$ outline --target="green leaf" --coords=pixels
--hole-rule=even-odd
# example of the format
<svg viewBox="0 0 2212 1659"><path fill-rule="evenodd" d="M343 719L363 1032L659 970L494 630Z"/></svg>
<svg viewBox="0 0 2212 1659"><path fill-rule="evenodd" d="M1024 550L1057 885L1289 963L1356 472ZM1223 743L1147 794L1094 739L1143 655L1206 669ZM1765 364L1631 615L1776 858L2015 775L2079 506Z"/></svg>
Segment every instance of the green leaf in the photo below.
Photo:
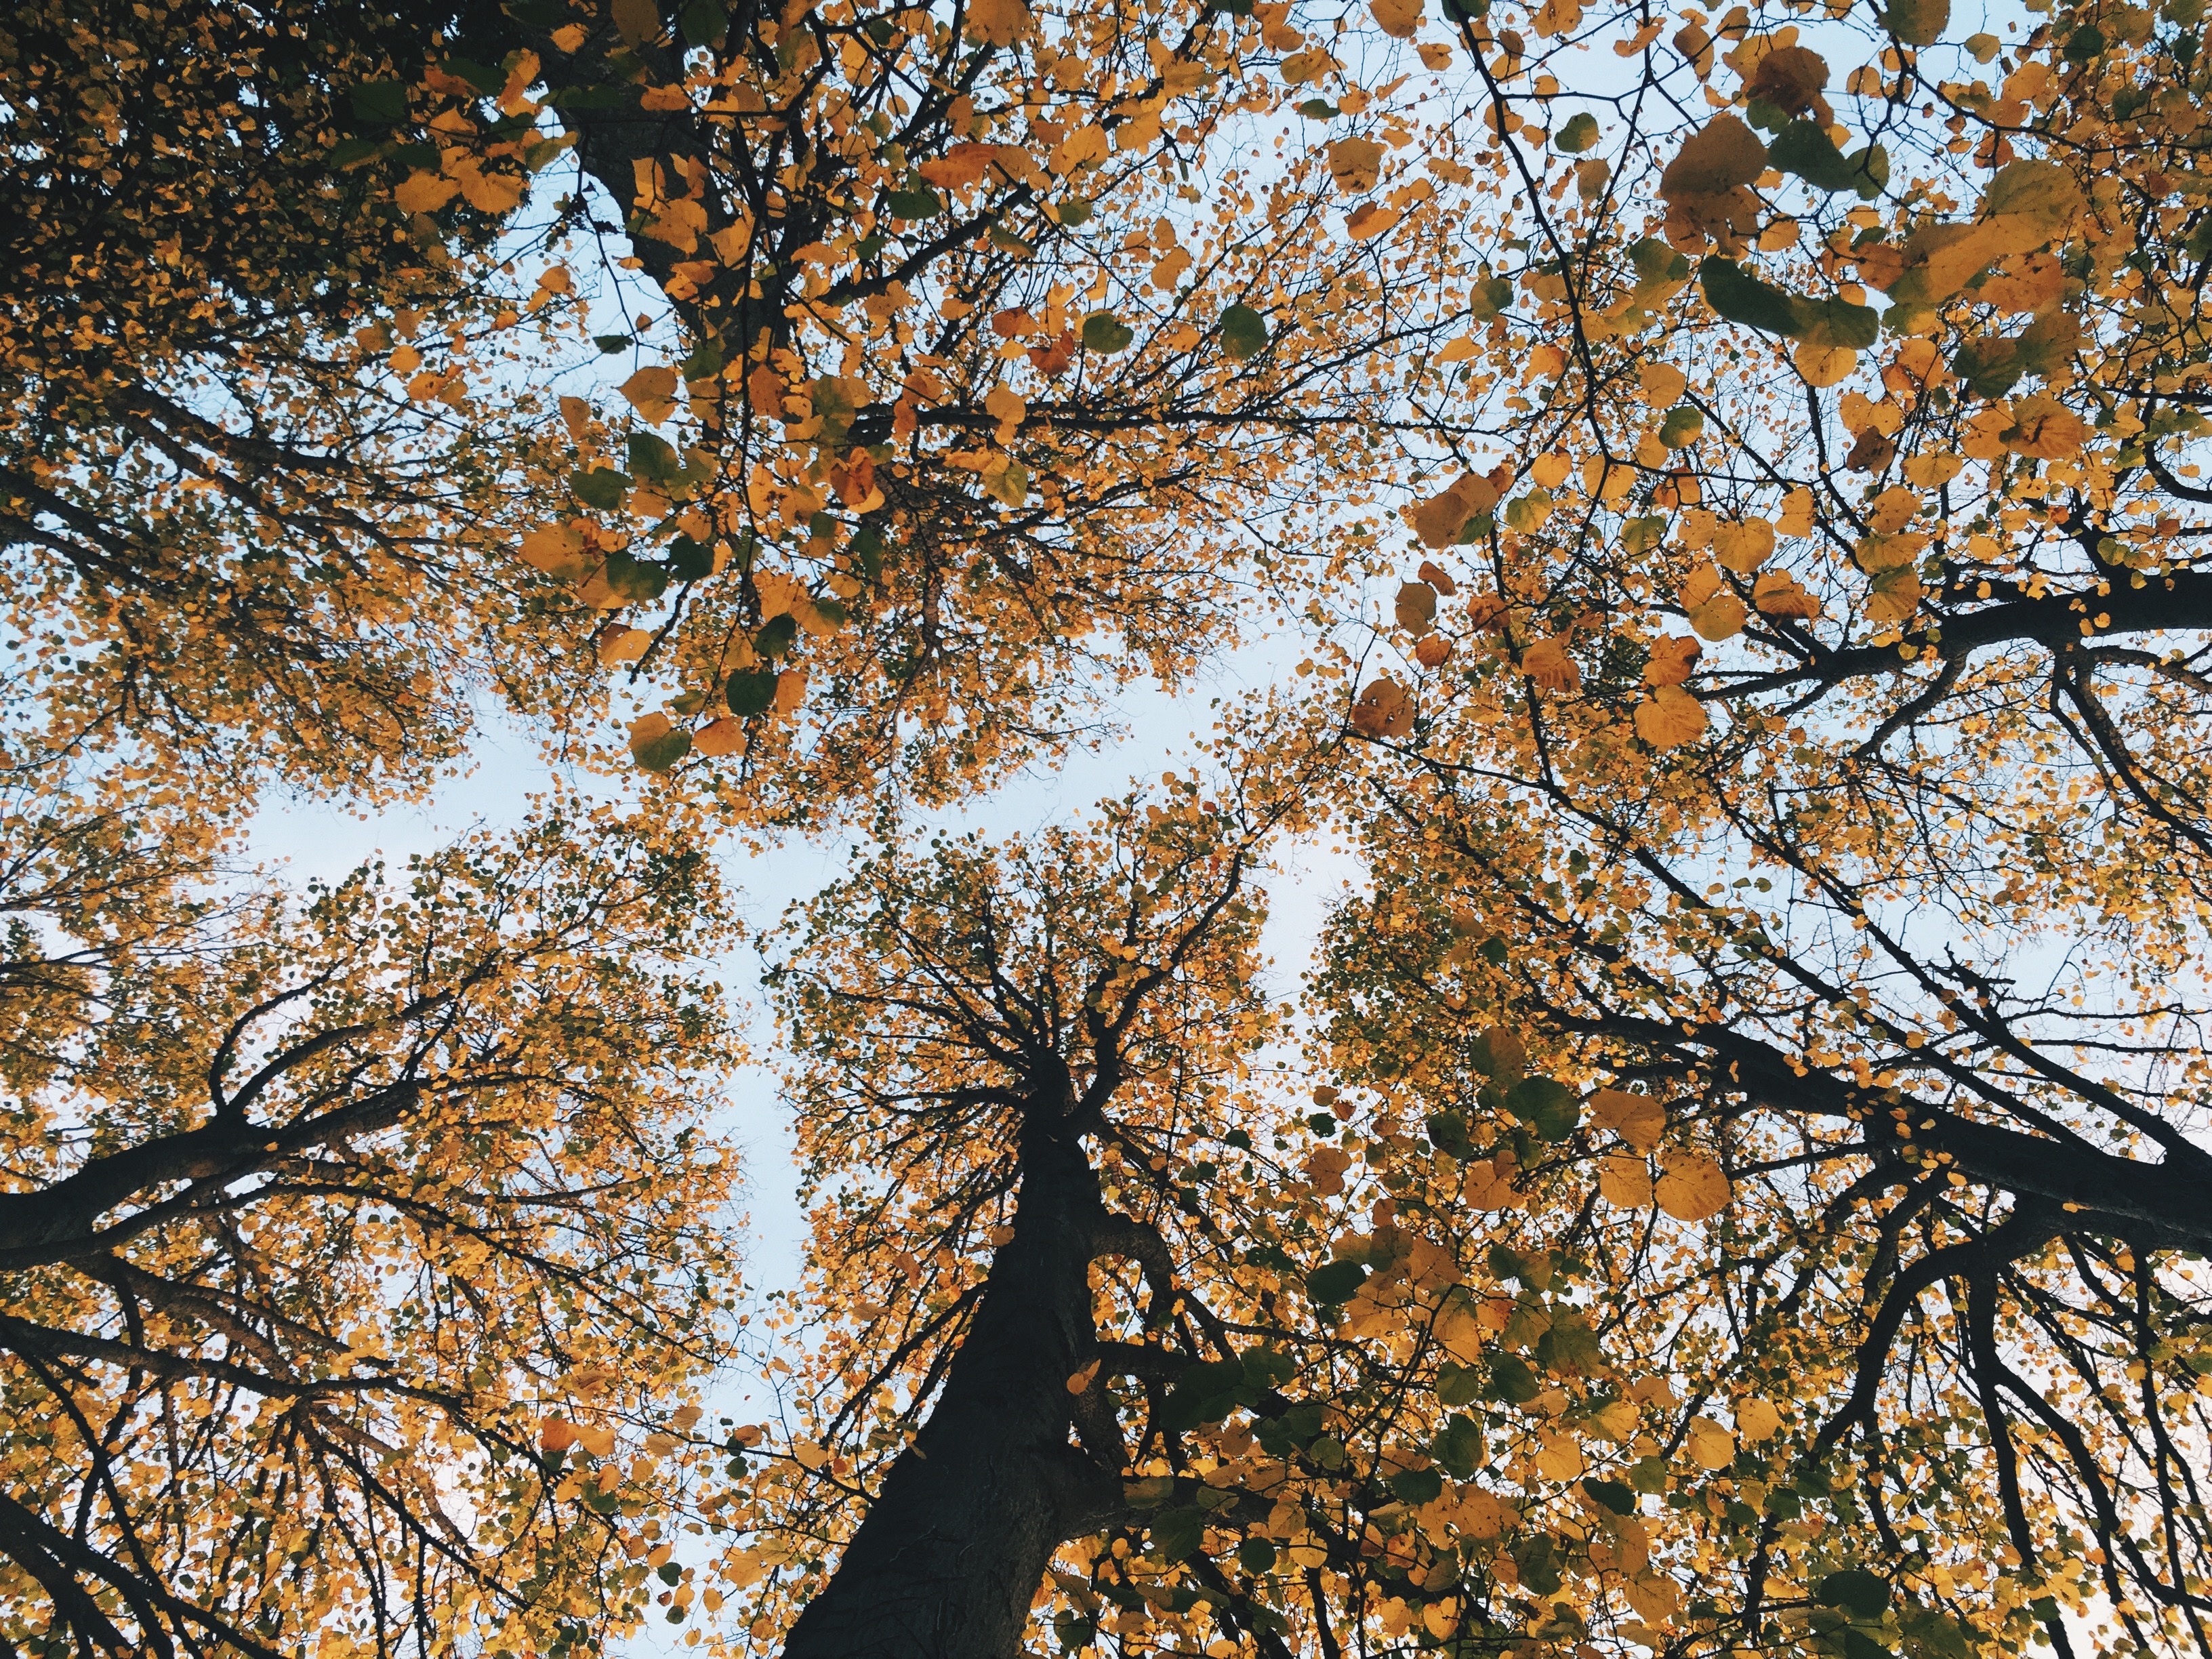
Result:
<svg viewBox="0 0 2212 1659"><path fill-rule="evenodd" d="M1841 1607L1853 1617L1870 1620L1879 1619L1889 1606L1891 1591L1887 1581L1862 1568L1849 1568L1825 1576L1814 1587L1814 1599L1817 1605Z"/></svg>
<svg viewBox="0 0 2212 1659"><path fill-rule="evenodd" d="M1710 256L1702 261L1698 273L1707 305L1722 318L1778 335L1792 336L1798 331L1793 296L1746 271L1732 261Z"/></svg>
<svg viewBox="0 0 2212 1659"><path fill-rule="evenodd" d="M629 349L635 343L632 337L627 335L611 334L592 336L593 343L603 355L615 355Z"/></svg>
<svg viewBox="0 0 2212 1659"><path fill-rule="evenodd" d="M1770 147L1769 160L1778 169L1801 178L1818 189L1832 192L1850 191L1870 201L1880 195L1888 178L1888 157L1881 145L1869 145L1847 156L1832 143L1826 130L1814 121L1800 119L1786 125Z"/></svg>
<svg viewBox="0 0 2212 1659"><path fill-rule="evenodd" d="M753 645L757 654L764 659L772 660L787 653L796 642L799 632L796 619L787 612L768 620L754 636Z"/></svg>
<svg viewBox="0 0 2212 1659"><path fill-rule="evenodd" d="M726 699L732 714L740 719L756 718L767 713L774 707L778 676L772 669L738 670L729 676L726 689Z"/></svg>
<svg viewBox="0 0 2212 1659"><path fill-rule="evenodd" d="M1486 320L1499 314L1510 307L1513 299L1513 288L1510 280L1504 277L1495 277L1486 282L1476 284L1470 296L1469 309L1471 317L1477 320Z"/></svg>
<svg viewBox="0 0 2212 1659"><path fill-rule="evenodd" d="M611 512L618 509L632 481L629 475L617 470L595 466L587 470L572 472L569 482L573 492L580 501L599 510Z"/></svg>
<svg viewBox="0 0 2212 1659"><path fill-rule="evenodd" d="M1085 318L1081 331L1081 341L1085 349L1108 355L1119 354L1133 343L1134 331L1110 312L1097 312Z"/></svg>
<svg viewBox="0 0 2212 1659"><path fill-rule="evenodd" d="M1510 1352L1492 1355L1489 1364L1489 1396L1507 1404L1519 1405L1534 1398L1540 1389L1534 1373L1527 1364Z"/></svg>
<svg viewBox="0 0 2212 1659"><path fill-rule="evenodd" d="M667 441L649 432L640 430L629 433L626 445L629 465L633 475L664 485L675 482L682 471L682 461L676 450Z"/></svg>
<svg viewBox="0 0 2212 1659"><path fill-rule="evenodd" d="M687 43L694 46L720 46L727 35L727 8L720 0L690 0L680 13L679 24Z"/></svg>
<svg viewBox="0 0 2212 1659"><path fill-rule="evenodd" d="M1178 1508L1164 1510L1150 1521L1152 1552L1170 1561L1181 1561L1198 1553L1202 1540L1204 1524L1202 1513L1194 1508Z"/></svg>
<svg viewBox="0 0 2212 1659"><path fill-rule="evenodd" d="M1565 154L1580 154L1590 149L1599 141L1599 126L1594 116L1585 111L1573 115L1553 137L1553 143L1555 148Z"/></svg>
<svg viewBox="0 0 2212 1659"><path fill-rule="evenodd" d="M409 118L408 86L401 81L365 82L351 89L351 104L356 117L365 121L390 125L405 122Z"/></svg>
<svg viewBox="0 0 2212 1659"><path fill-rule="evenodd" d="M849 550L860 564L864 577L872 583L880 580L884 562L885 544L881 532L872 524L864 524L854 536L849 544Z"/></svg>
<svg viewBox="0 0 2212 1659"><path fill-rule="evenodd" d="M1891 33L1903 44L1917 46L1932 46L1939 40L1949 20L1950 0L1888 0L1884 21Z"/></svg>
<svg viewBox="0 0 2212 1659"><path fill-rule="evenodd" d="M1398 1499L1411 1506L1419 1507L1431 1502L1442 1493L1443 1480L1433 1468L1418 1470L1406 1470L1389 1478L1385 1483Z"/></svg>
<svg viewBox="0 0 2212 1659"><path fill-rule="evenodd" d="M1433 1147L1453 1157L1463 1159L1472 1157L1474 1151L1465 1117L1456 1111L1444 1110L1428 1115L1425 1127L1429 1140Z"/></svg>
<svg viewBox="0 0 2212 1659"><path fill-rule="evenodd" d="M1613 1514L1625 1516L1635 1514L1638 1509L1638 1497L1633 1488L1622 1482L1601 1479L1589 1479L1583 1482L1583 1490L1601 1507Z"/></svg>
<svg viewBox="0 0 2212 1659"><path fill-rule="evenodd" d="M1977 1644L1972 1632L1955 1618L1936 1608L1907 1607L1899 1615L1906 1650L1918 1659L1969 1659Z"/></svg>
<svg viewBox="0 0 2212 1659"><path fill-rule="evenodd" d="M664 773L671 769L688 754L692 744L691 732L684 727L676 726L661 735L632 743L632 757L641 769L653 773Z"/></svg>
<svg viewBox="0 0 2212 1659"><path fill-rule="evenodd" d="M1638 274L1639 284L1647 286L1685 280L1691 274L1687 258L1658 239L1646 237L1638 240L1629 250L1631 262Z"/></svg>
<svg viewBox="0 0 2212 1659"><path fill-rule="evenodd" d="M1303 101L1296 106L1298 113L1309 118L1316 119L1333 119L1340 112L1336 106L1322 98L1313 98Z"/></svg>
<svg viewBox="0 0 2212 1659"><path fill-rule="evenodd" d="M1235 361L1245 361L1259 354L1268 344L1270 337L1265 317L1255 308L1240 303L1227 307L1221 314L1220 327L1224 354Z"/></svg>
<svg viewBox="0 0 2212 1659"><path fill-rule="evenodd" d="M328 152L325 159L329 165L342 170L349 169L376 155L383 147L378 141L363 137L351 137L341 141Z"/></svg>
<svg viewBox="0 0 2212 1659"><path fill-rule="evenodd" d="M1484 1375L1477 1369L1447 1360L1438 1367L1437 1395L1440 1401L1449 1407L1468 1405L1487 1396Z"/></svg>
<svg viewBox="0 0 2212 1659"><path fill-rule="evenodd" d="M680 374L687 381L708 380L718 374L724 367L726 360L720 343L712 337L703 338L679 367Z"/></svg>
<svg viewBox="0 0 2212 1659"><path fill-rule="evenodd" d="M1237 1558L1240 1567L1248 1573L1256 1576L1266 1574L1273 1569L1277 1558L1277 1553L1272 1541L1263 1537L1251 1536L1244 1539L1238 1546Z"/></svg>
<svg viewBox="0 0 2212 1659"><path fill-rule="evenodd" d="M1682 449L1697 441L1704 430L1705 418L1701 410L1690 404L1678 404L1668 410L1662 420L1659 434L1661 443L1670 451Z"/></svg>
<svg viewBox="0 0 2212 1659"><path fill-rule="evenodd" d="M1880 331L1880 315L1872 308L1834 298L1820 301L1808 300L1771 285L1729 260L1713 257L1701 262L1700 278L1706 301L1723 318L1769 332L1833 348L1863 349L1873 344Z"/></svg>
<svg viewBox="0 0 2212 1659"><path fill-rule="evenodd" d="M1078 228L1088 222L1094 213L1091 202L1078 198L1064 198L1055 204L1058 222L1066 228Z"/></svg>
<svg viewBox="0 0 2212 1659"><path fill-rule="evenodd" d="M1795 303L1798 324L1797 337L1817 346L1863 349L1873 345L1880 334L1881 316L1873 307L1851 303L1837 296L1824 301L1796 300Z"/></svg>
<svg viewBox="0 0 2212 1659"><path fill-rule="evenodd" d="M1328 1263L1309 1274L1305 1285L1310 1297L1317 1304L1340 1304L1349 1299L1364 1281L1368 1271L1360 1263L1350 1261L1338 1261Z"/></svg>
<svg viewBox="0 0 2212 1659"><path fill-rule="evenodd" d="M471 59L453 56L441 65L445 73L465 82L481 94L489 96L498 94L504 87L505 76L501 70Z"/></svg>
<svg viewBox="0 0 2212 1659"><path fill-rule="evenodd" d="M1532 1076L1516 1085L1506 1095L1507 1106L1516 1117L1547 1141L1561 1142L1574 1133L1580 1121L1581 1103L1574 1092L1553 1079Z"/></svg>
<svg viewBox="0 0 2212 1659"><path fill-rule="evenodd" d="M1481 1467L1486 1451L1481 1427L1465 1413L1455 1413L1431 1442L1431 1455L1456 1479L1468 1480Z"/></svg>
<svg viewBox="0 0 2212 1659"><path fill-rule="evenodd" d="M658 599L665 590L671 575L667 568L658 562L640 559L624 551L609 553L603 574L610 591L626 604L646 604Z"/></svg>
<svg viewBox="0 0 2212 1659"><path fill-rule="evenodd" d="M894 217L908 220L921 220L934 216L944 210L943 198L933 190L924 187L889 191L885 198L886 205Z"/></svg>
<svg viewBox="0 0 2212 1659"><path fill-rule="evenodd" d="M1795 175L1820 189L1832 192L1856 187L1850 163L1819 123L1803 118L1788 124L1771 143L1768 154L1770 164L1784 173Z"/></svg>
<svg viewBox="0 0 2212 1659"><path fill-rule="evenodd" d="M714 556L712 547L687 535L678 534L672 540L669 561L670 568L676 580L685 582L699 580L712 574Z"/></svg>

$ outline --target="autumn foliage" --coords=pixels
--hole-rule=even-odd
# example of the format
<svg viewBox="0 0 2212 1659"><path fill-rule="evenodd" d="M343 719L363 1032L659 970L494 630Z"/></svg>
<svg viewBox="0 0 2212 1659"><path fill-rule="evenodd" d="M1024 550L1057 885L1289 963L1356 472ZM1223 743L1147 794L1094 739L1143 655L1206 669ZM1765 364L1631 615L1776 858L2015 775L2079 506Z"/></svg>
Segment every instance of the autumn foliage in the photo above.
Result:
<svg viewBox="0 0 2212 1659"><path fill-rule="evenodd" d="M893 3L579 0L362 8L21 4L0 23L0 586L9 666L0 743L0 1653L582 1656L641 1632L723 1655L1905 1655L2212 1653L2206 981L2206 277L2212 251L2201 7L2048 0L1973 18L1942 0L1784 0L1721 10L1519 0ZM283 799L356 812L424 801L492 720L538 747L556 782L451 847L307 884L252 863L256 815ZM809 1224L795 1285L750 1290L725 1101L747 1059L721 964L758 945ZM1212 734L1090 815L1021 835L942 828L1115 721L1134 690L1213 696ZM828 830L855 845L846 876L772 926L725 890L725 854ZM1323 845L1357 860L1305 963L1270 963L1269 913Z"/></svg>

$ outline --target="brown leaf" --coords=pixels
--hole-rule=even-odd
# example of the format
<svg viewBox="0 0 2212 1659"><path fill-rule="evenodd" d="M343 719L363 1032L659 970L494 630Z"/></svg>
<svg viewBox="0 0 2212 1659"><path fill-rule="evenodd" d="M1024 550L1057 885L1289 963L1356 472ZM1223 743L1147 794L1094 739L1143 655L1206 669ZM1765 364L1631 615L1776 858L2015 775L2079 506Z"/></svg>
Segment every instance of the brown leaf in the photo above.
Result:
<svg viewBox="0 0 2212 1659"><path fill-rule="evenodd" d="M1747 125L1733 114L1723 112L1690 137L1662 176L1661 194L1670 204L1687 198L1720 197L1753 182L1765 167L1766 148Z"/></svg>
<svg viewBox="0 0 2212 1659"><path fill-rule="evenodd" d="M1745 88L1750 99L1771 104L1790 116L1798 116L1812 106L1828 82L1829 72L1825 58L1807 47L1793 46L1770 51L1759 63Z"/></svg>

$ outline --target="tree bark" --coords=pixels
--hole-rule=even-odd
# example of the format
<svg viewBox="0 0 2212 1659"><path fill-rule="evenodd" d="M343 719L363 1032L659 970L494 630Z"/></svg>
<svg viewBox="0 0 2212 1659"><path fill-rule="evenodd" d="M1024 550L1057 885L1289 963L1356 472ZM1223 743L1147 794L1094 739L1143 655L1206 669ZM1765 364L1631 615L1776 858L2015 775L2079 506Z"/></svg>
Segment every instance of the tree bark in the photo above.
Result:
<svg viewBox="0 0 2212 1659"><path fill-rule="evenodd" d="M1016 1659L1038 1586L1058 1546L1108 1521L1123 1503L1120 1475L1071 1443L1075 1403L1066 1381L1097 1352L1087 1272L1109 1220L1079 1135L1057 1125L1038 1127L1036 1115L1024 1135L1015 1235L995 1255L974 1324L948 1370L942 1395L911 1445L895 1462L830 1583L793 1626L785 1659Z"/></svg>

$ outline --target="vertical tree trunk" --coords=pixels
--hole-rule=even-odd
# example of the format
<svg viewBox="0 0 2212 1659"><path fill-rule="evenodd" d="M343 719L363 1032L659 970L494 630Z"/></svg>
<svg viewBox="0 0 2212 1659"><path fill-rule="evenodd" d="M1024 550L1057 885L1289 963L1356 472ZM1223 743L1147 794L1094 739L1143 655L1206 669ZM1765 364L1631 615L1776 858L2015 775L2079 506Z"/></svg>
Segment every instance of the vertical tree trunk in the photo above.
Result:
<svg viewBox="0 0 2212 1659"><path fill-rule="evenodd" d="M1015 1659L1037 1588L1056 1547L1109 1516L1121 1502L1119 1470L1106 1468L1070 1443L1073 1402L1066 1381L1097 1349L1087 1273L1105 1211L1078 1137L1059 1138L1033 1123L1024 1137L1015 1237L996 1254L973 1326L947 1372L942 1394L911 1447L896 1460L829 1585L793 1624L785 1659Z"/></svg>

